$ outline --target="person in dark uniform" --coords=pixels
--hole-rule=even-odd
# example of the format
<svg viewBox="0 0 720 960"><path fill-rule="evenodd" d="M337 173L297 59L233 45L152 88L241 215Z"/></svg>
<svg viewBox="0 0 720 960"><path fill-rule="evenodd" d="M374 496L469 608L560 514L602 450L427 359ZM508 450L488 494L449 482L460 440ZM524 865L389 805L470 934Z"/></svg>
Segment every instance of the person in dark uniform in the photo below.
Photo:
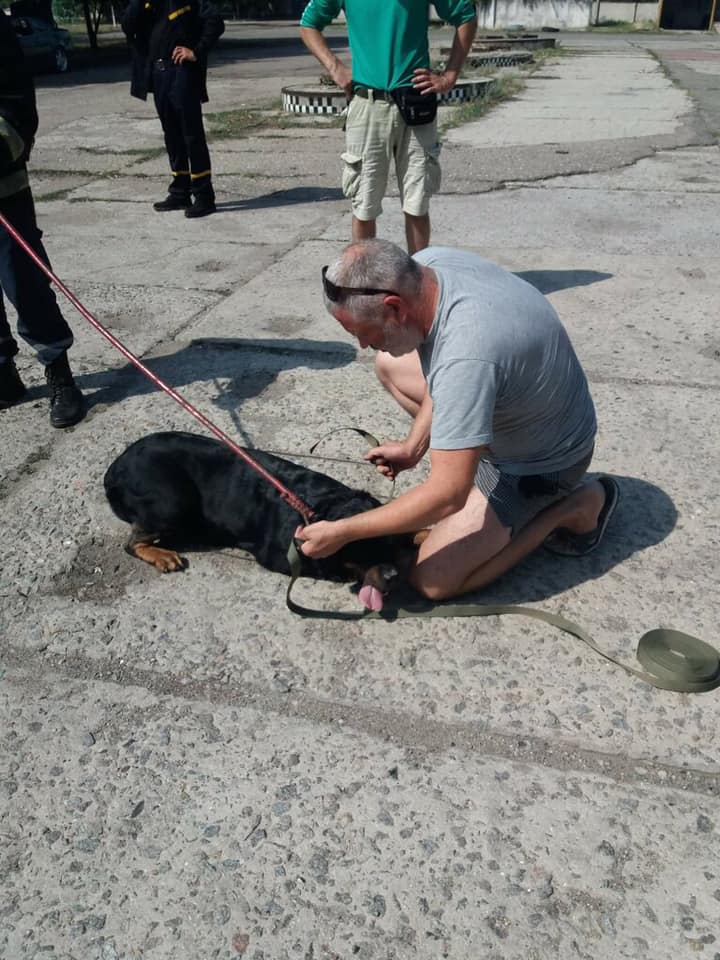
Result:
<svg viewBox="0 0 720 960"><path fill-rule="evenodd" d="M48 279L12 237L4 226L0 225L0 409L8 408L22 400L27 391L13 362L19 348L9 326L3 300L4 293L17 311L17 332L34 350L43 366L50 391L50 422L55 427L69 427L80 421L86 413L83 396L75 384L66 353L73 342L73 335L59 308ZM10 18L0 9L0 212L49 266L49 261L41 240L42 234L38 227L26 167L38 125L34 87Z"/></svg>
<svg viewBox="0 0 720 960"><path fill-rule="evenodd" d="M184 209L186 218L202 217L215 211L215 197L212 185L210 160L203 124L201 104L208 101L206 86L207 53L224 31L224 22L209 0L132 0L122 16L121 24L131 46L133 58L131 95L143 100L152 92L164 135L172 176L166 199L155 203L153 208L159 212Z"/></svg>

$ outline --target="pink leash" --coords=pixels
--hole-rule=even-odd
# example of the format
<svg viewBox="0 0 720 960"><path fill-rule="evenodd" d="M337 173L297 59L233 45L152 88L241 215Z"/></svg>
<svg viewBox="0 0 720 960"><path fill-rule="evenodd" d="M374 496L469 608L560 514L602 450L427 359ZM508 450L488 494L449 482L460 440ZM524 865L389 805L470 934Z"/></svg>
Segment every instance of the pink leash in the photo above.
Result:
<svg viewBox="0 0 720 960"><path fill-rule="evenodd" d="M260 475L277 490L280 495L292 508L296 510L306 524L311 522L314 512L302 500L268 472L241 447L197 409L172 388L158 377L132 353L105 327L98 321L56 275L0 212L0 223L43 272L59 289L81 315L116 349L158 387L166 393Z"/></svg>

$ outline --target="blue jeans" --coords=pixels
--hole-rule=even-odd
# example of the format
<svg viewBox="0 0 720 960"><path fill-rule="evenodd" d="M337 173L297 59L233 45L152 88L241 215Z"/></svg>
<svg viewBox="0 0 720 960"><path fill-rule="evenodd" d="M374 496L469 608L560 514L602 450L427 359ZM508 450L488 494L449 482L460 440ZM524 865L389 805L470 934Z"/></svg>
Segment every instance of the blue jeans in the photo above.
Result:
<svg viewBox="0 0 720 960"><path fill-rule="evenodd" d="M18 344L11 332L3 301L3 293L16 309L18 315L17 332L36 352L41 363L47 365L63 353L73 343L73 335L59 308L48 279L4 227L0 226L0 364L18 354ZM49 261L41 240L42 234L37 225L32 194L29 188L15 195L0 199L0 211L40 257L49 265Z"/></svg>

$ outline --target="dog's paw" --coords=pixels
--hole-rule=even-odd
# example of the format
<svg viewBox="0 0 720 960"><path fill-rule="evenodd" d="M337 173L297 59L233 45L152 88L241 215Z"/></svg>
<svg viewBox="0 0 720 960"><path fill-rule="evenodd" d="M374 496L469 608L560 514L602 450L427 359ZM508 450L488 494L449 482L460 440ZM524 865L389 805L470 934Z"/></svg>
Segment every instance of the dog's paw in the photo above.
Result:
<svg viewBox="0 0 720 960"><path fill-rule="evenodd" d="M177 552L169 550L163 550L156 548L155 556L153 558L152 563L157 570L162 573L168 573L186 569L186 565L185 561Z"/></svg>

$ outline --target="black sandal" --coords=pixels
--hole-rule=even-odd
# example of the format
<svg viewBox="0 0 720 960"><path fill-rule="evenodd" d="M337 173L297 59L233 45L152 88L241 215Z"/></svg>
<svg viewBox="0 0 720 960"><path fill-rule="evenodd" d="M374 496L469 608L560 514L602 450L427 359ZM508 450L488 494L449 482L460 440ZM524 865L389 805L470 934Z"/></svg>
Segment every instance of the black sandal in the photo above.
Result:
<svg viewBox="0 0 720 960"><path fill-rule="evenodd" d="M587 555L596 549L601 542L609 522L620 499L619 485L611 478L606 476L602 476L597 478L605 490L605 501L598 518L598 523L595 529L586 533L574 533L564 528L559 528L547 537L543 545L545 549L554 554L567 557L579 557Z"/></svg>

